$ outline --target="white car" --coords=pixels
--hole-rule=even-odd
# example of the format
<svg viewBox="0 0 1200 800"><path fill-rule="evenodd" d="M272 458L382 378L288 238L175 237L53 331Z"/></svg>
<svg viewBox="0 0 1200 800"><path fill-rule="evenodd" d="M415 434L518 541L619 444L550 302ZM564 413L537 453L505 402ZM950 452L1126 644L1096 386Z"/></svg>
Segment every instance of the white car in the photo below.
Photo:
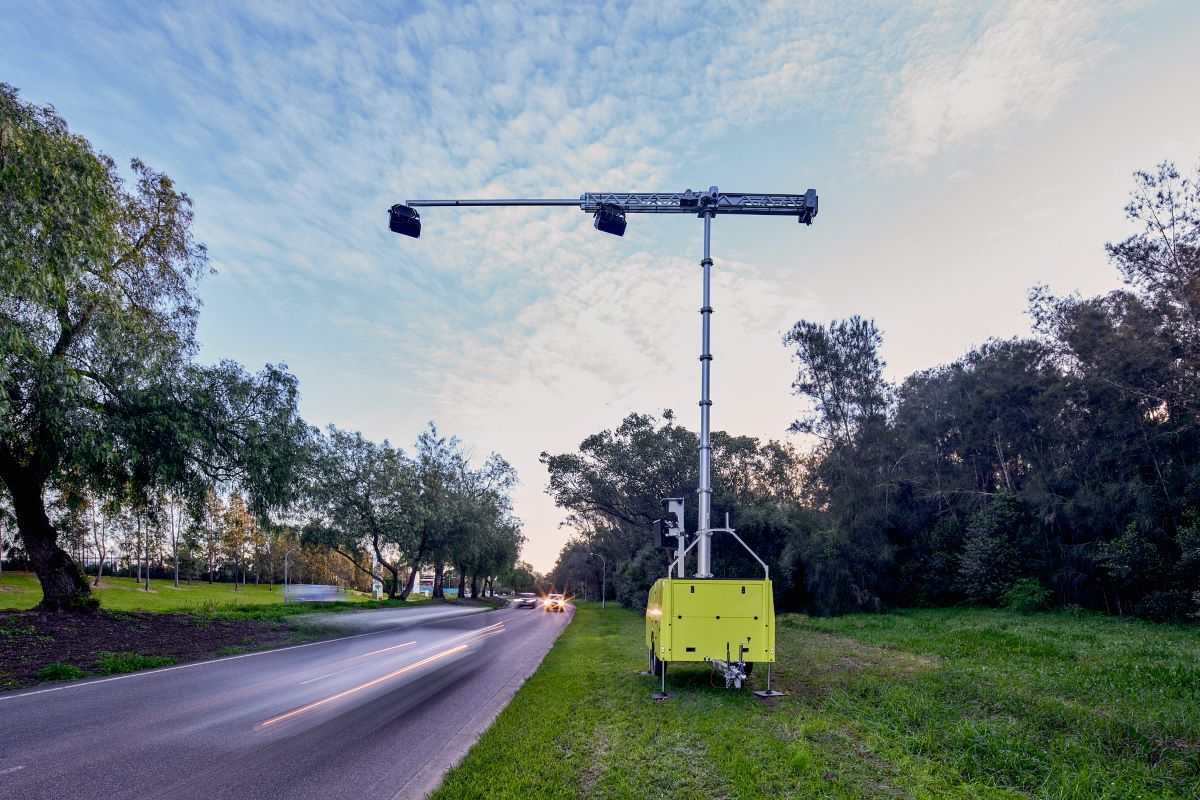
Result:
<svg viewBox="0 0 1200 800"><path fill-rule="evenodd" d="M566 601L563 594L548 594L543 603L543 607L545 611L554 611L561 612L565 611Z"/></svg>

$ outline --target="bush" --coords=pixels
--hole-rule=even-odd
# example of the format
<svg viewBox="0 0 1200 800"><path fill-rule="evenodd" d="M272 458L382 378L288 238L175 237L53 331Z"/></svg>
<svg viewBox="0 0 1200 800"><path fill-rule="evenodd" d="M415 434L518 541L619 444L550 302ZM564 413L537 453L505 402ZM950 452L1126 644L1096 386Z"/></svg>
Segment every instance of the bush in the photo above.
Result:
<svg viewBox="0 0 1200 800"><path fill-rule="evenodd" d="M1003 606L1018 612L1027 614L1045 610L1049 604L1051 592L1042 586L1038 580L1031 578L1023 578L1016 581L1002 593L1001 600Z"/></svg>
<svg viewBox="0 0 1200 800"><path fill-rule="evenodd" d="M145 656L133 653L120 653L102 652L96 654L96 665L98 673L106 675L132 672L140 670L170 665L176 663L176 658L165 656Z"/></svg>
<svg viewBox="0 0 1200 800"><path fill-rule="evenodd" d="M1180 590L1150 591L1134 606L1134 615L1140 618L1156 622L1177 622L1187 620L1196 610L1196 603L1192 593Z"/></svg>
<svg viewBox="0 0 1200 800"><path fill-rule="evenodd" d="M81 669L72 665L60 662L53 662L38 672L37 677L41 680L47 681L66 680L73 680L83 678L86 673Z"/></svg>

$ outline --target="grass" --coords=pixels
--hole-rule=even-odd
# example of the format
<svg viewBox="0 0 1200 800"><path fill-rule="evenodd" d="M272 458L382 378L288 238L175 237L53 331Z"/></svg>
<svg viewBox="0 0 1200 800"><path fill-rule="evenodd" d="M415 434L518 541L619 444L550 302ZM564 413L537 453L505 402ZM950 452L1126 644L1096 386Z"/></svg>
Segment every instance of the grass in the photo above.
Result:
<svg viewBox="0 0 1200 800"><path fill-rule="evenodd" d="M224 618L277 619L296 614L340 609L354 603L354 608L395 607L402 601L374 601L361 593L347 592L345 602L327 603L283 603L282 587L277 583L272 591L267 584L242 586L236 593L230 583L193 582L190 586L183 582L177 589L171 580L151 579L149 593L133 578L104 576L99 587L92 587L93 595L100 599L102 609L113 611L190 611L211 616L218 615ZM40 586L34 573L5 571L0 582L0 610L33 608L42 598ZM405 607L425 603L442 601L410 600Z"/></svg>
<svg viewBox="0 0 1200 800"><path fill-rule="evenodd" d="M1024 614L972 609L917 611L823 619L780 615L776 681L789 695L771 702L711 687L706 667L670 669L667 684L675 700L653 703L654 679L635 674L644 667L641 616L621 609L602 611L585 603L542 665L440 789L435 798L878 798L1200 798L1200 628L1161 626L1084 614Z"/></svg>
<svg viewBox="0 0 1200 800"><path fill-rule="evenodd" d="M74 680L85 677L86 673L81 669L72 665L59 662L53 662L38 672L38 679L45 681Z"/></svg>
<svg viewBox="0 0 1200 800"><path fill-rule="evenodd" d="M177 659L167 656L150 656L127 652L118 653L106 652L96 653L95 665L97 674L108 675L125 673L171 665L177 663Z"/></svg>

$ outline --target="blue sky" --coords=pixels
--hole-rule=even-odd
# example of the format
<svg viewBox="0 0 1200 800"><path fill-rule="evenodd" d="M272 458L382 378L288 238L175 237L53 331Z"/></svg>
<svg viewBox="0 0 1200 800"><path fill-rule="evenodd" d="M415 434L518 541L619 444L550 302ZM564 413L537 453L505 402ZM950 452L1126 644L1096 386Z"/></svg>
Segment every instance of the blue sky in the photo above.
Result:
<svg viewBox="0 0 1200 800"><path fill-rule="evenodd" d="M304 417L407 445L431 418L485 454L496 449L520 469L517 513L525 520L529 560L548 569L567 534L544 490L540 451L563 452L630 412L673 408L693 428L698 390L700 225L688 217L632 217L624 239L596 234L587 215L570 210L426 210L421 240L399 239L385 229L390 204L416 197L576 196L583 191L668 191L717 185L729 191L820 192L821 214L811 228L780 219L724 218L714 223L714 426L781 439L800 405L788 392L794 368L778 337L798 319L862 315L878 320L892 378L960 356L989 337L1027 334L1026 295L1036 282L1062 293L1105 291L1118 283L1101 247L1128 232L1121 213L1133 171L1168 157L1191 169L1200 157L1200 107L1195 102L1200 4L1190 2L765 3L56 3L4 2L0 22L0 76L31 101L55 105L75 130L123 164L135 155L170 174L196 201L196 235L208 245L217 275L203 282L202 357L232 357L252 366L284 360L301 379Z"/></svg>

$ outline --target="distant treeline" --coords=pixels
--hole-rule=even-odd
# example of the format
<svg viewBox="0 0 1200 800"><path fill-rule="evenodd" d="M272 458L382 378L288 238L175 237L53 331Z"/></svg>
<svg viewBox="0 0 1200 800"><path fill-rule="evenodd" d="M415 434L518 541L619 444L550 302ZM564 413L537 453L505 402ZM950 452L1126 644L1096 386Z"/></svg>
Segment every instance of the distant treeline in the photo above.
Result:
<svg viewBox="0 0 1200 800"><path fill-rule="evenodd" d="M1126 288L1096 298L1057 297L1041 286L1031 292L1032 338L990 341L953 363L916 373L894 386L883 380L882 337L873 322L855 317L826 325L802 320L783 338L800 365L793 389L807 404L793 430L816 444L803 455L784 444L717 434L714 451L716 520L727 510L740 534L771 564L781 603L822 613L911 605L1004 604L1020 607L1075 605L1158 620L1186 620L1200 612L1200 180L1183 177L1168 163L1151 173L1139 172L1127 213L1142 231L1106 249ZM634 415L617 428L588 438L577 453L542 456L551 473L550 491L578 532L561 554L556 575L592 591L600 567L588 552L607 556L621 600L639 605L650 582L664 572L667 555L650 547L648 521L659 515L658 497L694 492L696 440L667 414L663 420ZM719 574L754 576L757 569L733 542L715 548Z"/></svg>

